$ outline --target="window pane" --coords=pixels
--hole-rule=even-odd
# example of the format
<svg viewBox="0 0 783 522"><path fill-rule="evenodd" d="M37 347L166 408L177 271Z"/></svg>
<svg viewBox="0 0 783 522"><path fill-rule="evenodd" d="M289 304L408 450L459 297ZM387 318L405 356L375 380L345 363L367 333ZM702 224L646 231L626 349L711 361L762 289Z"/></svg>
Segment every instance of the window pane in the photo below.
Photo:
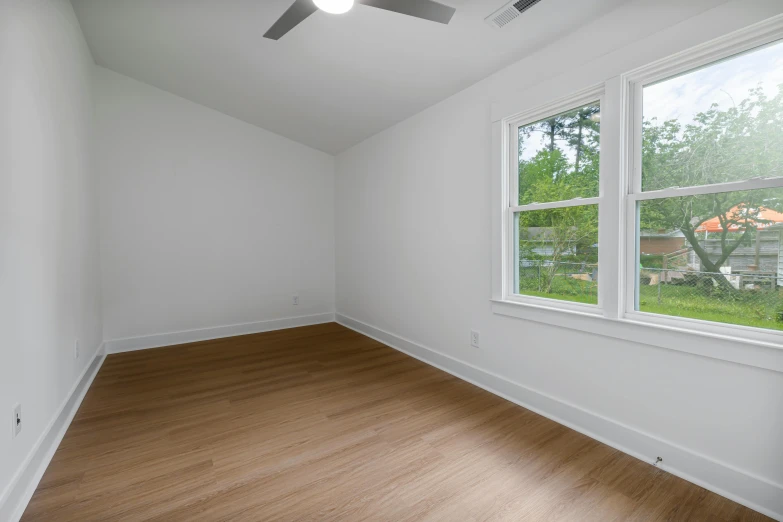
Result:
<svg viewBox="0 0 783 522"><path fill-rule="evenodd" d="M783 44L776 43L643 88L643 103L642 188L646 191L674 187L699 186L751 179L757 177L779 177L783 176Z"/></svg>
<svg viewBox="0 0 783 522"><path fill-rule="evenodd" d="M598 274L597 270L598 252L598 207L594 205L517 213L516 219L518 244L516 284L519 294L593 304L598 304L597 294Z"/></svg>
<svg viewBox="0 0 783 522"><path fill-rule="evenodd" d="M597 102L529 125L518 128L518 200L520 205L566 200L581 197L598 197L600 118L600 107Z"/></svg>
<svg viewBox="0 0 783 522"><path fill-rule="evenodd" d="M783 330L783 189L769 189L652 200L639 202L640 226L637 243L640 261L637 310L668 315L765 328Z"/></svg>

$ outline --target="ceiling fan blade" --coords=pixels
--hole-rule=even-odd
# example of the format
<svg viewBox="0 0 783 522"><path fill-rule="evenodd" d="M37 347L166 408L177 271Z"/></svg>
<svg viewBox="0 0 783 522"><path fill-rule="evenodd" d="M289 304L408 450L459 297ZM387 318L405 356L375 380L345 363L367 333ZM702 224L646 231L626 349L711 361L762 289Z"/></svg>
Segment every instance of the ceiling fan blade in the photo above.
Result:
<svg viewBox="0 0 783 522"><path fill-rule="evenodd" d="M456 10L455 8L441 4L432 0L358 0L358 3L365 5L399 13L444 24L448 24Z"/></svg>
<svg viewBox="0 0 783 522"><path fill-rule="evenodd" d="M312 0L296 0L288 9L271 27L264 35L264 37L275 40L279 39L301 22L316 11L317 9Z"/></svg>

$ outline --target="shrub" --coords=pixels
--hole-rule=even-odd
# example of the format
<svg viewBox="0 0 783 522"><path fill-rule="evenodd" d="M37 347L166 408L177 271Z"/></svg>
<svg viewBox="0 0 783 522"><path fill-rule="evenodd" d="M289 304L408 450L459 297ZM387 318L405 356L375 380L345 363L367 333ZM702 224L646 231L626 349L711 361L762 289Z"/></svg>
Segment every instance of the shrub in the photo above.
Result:
<svg viewBox="0 0 783 522"><path fill-rule="evenodd" d="M640 254L640 263L643 268L658 269L663 269L663 255L655 254Z"/></svg>

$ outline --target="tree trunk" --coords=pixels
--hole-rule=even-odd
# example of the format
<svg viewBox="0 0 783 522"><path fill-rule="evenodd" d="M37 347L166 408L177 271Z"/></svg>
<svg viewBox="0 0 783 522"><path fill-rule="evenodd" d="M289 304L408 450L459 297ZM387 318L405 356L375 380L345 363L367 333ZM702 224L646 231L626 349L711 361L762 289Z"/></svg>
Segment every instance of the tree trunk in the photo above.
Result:
<svg viewBox="0 0 783 522"><path fill-rule="evenodd" d="M552 120L548 122L550 127L549 130L549 138L550 142L549 147L549 151L552 152L555 150L555 146L556 124L556 120Z"/></svg>
<svg viewBox="0 0 783 522"><path fill-rule="evenodd" d="M576 174L580 172L580 163L583 145L582 143L583 139L583 121L581 117L578 120L578 127L577 142L576 151L575 170Z"/></svg>
<svg viewBox="0 0 783 522"><path fill-rule="evenodd" d="M750 229L746 229L741 238L732 245L726 245L724 240L722 243L722 250L720 258L715 263L710 259L708 254L701 245L696 236L694 229L690 227L683 226L680 229L701 261L702 264L722 289L732 293L737 291L728 280L725 275L720 272L720 268L741 243L748 233Z"/></svg>

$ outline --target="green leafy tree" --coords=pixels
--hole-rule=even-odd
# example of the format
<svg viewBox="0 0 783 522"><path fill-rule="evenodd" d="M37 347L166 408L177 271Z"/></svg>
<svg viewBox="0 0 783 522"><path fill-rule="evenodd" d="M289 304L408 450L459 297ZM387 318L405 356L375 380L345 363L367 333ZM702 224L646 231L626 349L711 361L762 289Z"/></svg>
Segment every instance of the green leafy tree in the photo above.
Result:
<svg viewBox="0 0 783 522"><path fill-rule="evenodd" d="M772 98L768 98L761 88L751 90L747 99L725 110L714 104L709 110L697 114L693 122L683 127L675 120L659 123L655 120L643 122L642 178L644 191L683 186L694 186L723 183L759 177L775 177L783 175L783 88ZM781 190L754 190L654 200L641 203L641 228L663 228L680 230L704 266L725 289L732 289L726 278L719 274L720 269L738 247L751 242L760 225L769 224L760 217L761 208L780 209L783 205ZM711 257L699 240L697 231L707 220L719 219L722 230L719 234L721 253Z"/></svg>
<svg viewBox="0 0 783 522"><path fill-rule="evenodd" d="M533 212L521 213L519 218L520 230L520 256L524 259L535 259L539 257L535 254L536 250L546 252L547 263L542 264L541 276L542 290L546 293L552 293L553 283L562 262L567 259L573 262L589 262L593 246L597 241L598 212L596 206L577 206Z"/></svg>

